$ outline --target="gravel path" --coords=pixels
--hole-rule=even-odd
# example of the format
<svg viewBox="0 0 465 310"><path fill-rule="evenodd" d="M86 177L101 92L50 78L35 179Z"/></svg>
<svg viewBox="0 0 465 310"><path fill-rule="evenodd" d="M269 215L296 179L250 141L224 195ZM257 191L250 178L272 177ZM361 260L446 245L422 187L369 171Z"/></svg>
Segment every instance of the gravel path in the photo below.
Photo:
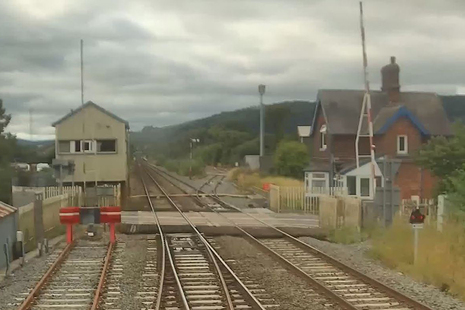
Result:
<svg viewBox="0 0 465 310"><path fill-rule="evenodd" d="M379 262L368 258L366 254L371 245L367 242L349 245L336 244L307 237L302 237L301 240L328 254L359 271L364 273L373 278L393 288L402 292L406 295L425 304L433 309L441 310L450 309L465 309L465 303L448 295L431 285L427 285L416 281L409 277L399 272L390 269L384 266Z"/></svg>
<svg viewBox="0 0 465 310"><path fill-rule="evenodd" d="M276 309L288 310L329 309L339 309L337 306L329 304L322 296L315 293L305 281L282 268L281 265L243 239L236 237L225 236L214 238L216 245L219 246L218 251L223 258L227 260L231 267L242 280L244 280L245 275L265 288L266 292L272 296L280 306ZM232 265L231 260L238 261Z"/></svg>

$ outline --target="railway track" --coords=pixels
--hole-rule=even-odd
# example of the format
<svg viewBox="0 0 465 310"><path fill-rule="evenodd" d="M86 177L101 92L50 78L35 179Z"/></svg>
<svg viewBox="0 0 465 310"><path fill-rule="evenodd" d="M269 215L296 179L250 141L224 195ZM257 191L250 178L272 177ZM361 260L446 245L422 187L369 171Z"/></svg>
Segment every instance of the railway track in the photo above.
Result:
<svg viewBox="0 0 465 310"><path fill-rule="evenodd" d="M160 256L161 266L156 266L159 271L157 291L155 293L156 299L145 291L137 297L147 300L147 309L208 309L212 310L229 309L258 309L262 310L266 308L241 281L234 273L188 218L183 213L180 207L171 199L169 195L149 172L145 171L147 176L159 189L192 228L193 234L164 234L157 215L144 178L141 173L141 180L154 216L159 232L158 247L161 251Z"/></svg>
<svg viewBox="0 0 465 310"><path fill-rule="evenodd" d="M279 229L264 222L252 214L243 213L281 234L283 238L275 239L258 239L249 234L246 230L238 226L226 217L223 217L233 224L242 233L245 238L281 262L283 266L305 280L318 291L334 301L344 309L403 310L413 309L418 310L430 310L432 309L376 280L348 266L326 254ZM151 165L151 169L161 175L166 179L172 179L201 193L206 194L200 190L213 180L215 176L208 180L201 188L197 189L189 184ZM229 208L238 212L243 211L223 201L216 193L216 185L213 192L209 197L225 208ZM200 196L196 199L201 200Z"/></svg>
<svg viewBox="0 0 465 310"><path fill-rule="evenodd" d="M19 307L20 310L31 309L43 309L47 308L62 309L97 309L104 288L105 280L110 264L111 257L113 250L113 244L107 245L100 241L94 241L80 240L70 244L63 250L40 280L27 294L26 298Z"/></svg>

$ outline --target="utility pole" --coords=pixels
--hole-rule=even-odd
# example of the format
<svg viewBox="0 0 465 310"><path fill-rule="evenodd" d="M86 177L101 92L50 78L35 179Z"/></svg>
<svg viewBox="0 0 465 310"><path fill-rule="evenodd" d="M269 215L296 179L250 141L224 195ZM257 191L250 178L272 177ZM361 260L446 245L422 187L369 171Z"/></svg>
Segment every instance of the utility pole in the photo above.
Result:
<svg viewBox="0 0 465 310"><path fill-rule="evenodd" d="M33 111L31 107L29 110L29 129L30 139L32 142L33 138L33 120L32 115Z"/></svg>
<svg viewBox="0 0 465 310"><path fill-rule="evenodd" d="M263 95L264 95L266 86L262 84L261 83L258 87L259 92L260 96L260 157L264 156L264 122L265 122L264 118L264 114Z"/></svg>
<svg viewBox="0 0 465 310"><path fill-rule="evenodd" d="M84 102L84 84L83 73L84 75L83 69L84 71L83 62L83 41L81 38L80 43L80 47L81 71L81 103L83 106Z"/></svg>
<svg viewBox="0 0 465 310"><path fill-rule="evenodd" d="M193 153L194 143L196 143L200 142L200 139L196 138L191 138L190 141L190 164L189 173L189 177L191 180L192 171L192 167Z"/></svg>

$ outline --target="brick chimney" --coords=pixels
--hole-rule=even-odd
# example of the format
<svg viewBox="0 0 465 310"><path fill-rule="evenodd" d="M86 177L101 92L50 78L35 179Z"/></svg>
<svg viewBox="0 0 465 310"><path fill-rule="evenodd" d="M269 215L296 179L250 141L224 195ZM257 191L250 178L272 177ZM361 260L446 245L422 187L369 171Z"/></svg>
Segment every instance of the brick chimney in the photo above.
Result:
<svg viewBox="0 0 465 310"><path fill-rule="evenodd" d="M381 90L387 93L389 97L389 101L391 104L395 104L399 102L400 98L400 89L399 78L400 68L396 61L395 56L391 56L391 63L381 68L382 84Z"/></svg>

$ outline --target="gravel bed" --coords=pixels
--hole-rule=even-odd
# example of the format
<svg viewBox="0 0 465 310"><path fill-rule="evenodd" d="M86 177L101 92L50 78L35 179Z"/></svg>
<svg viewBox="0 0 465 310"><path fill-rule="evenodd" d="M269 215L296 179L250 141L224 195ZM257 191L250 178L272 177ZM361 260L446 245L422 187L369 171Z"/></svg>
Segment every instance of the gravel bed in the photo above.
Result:
<svg viewBox="0 0 465 310"><path fill-rule="evenodd" d="M379 262L373 259L367 258L367 252L370 248L369 242L365 242L351 245L336 244L307 237L302 237L301 240L363 273L393 288L414 299L423 303L433 309L441 310L450 309L465 309L465 303L441 291L436 287L419 282L397 271L395 271L384 266Z"/></svg>
<svg viewBox="0 0 465 310"><path fill-rule="evenodd" d="M125 243L124 251L120 256L123 272L123 276L120 283L121 293L121 304L118 309L143 309L141 300L136 298L137 292L141 291L141 287L145 284L142 275L146 266L147 246L148 248L147 236L143 235L118 235L119 240Z"/></svg>
<svg viewBox="0 0 465 310"><path fill-rule="evenodd" d="M33 288L43 275L51 264L65 247L65 243L60 243L50 250L50 255L45 255L41 257L37 257L27 261L25 265L0 282L0 310L13 309L17 309L22 300L16 300L22 292L26 293L28 290Z"/></svg>
<svg viewBox="0 0 465 310"><path fill-rule="evenodd" d="M286 270L277 262L270 257L253 246L248 242L242 238L236 237L225 236L215 238L215 243L221 247L217 250L223 258L227 260L236 260L238 264L231 264L231 267L238 276L243 280L243 274L256 282L261 286L265 288L266 292L272 296L280 305L278 309L286 310L329 309L341 309L335 305L328 304L324 297L317 295L305 281Z"/></svg>

